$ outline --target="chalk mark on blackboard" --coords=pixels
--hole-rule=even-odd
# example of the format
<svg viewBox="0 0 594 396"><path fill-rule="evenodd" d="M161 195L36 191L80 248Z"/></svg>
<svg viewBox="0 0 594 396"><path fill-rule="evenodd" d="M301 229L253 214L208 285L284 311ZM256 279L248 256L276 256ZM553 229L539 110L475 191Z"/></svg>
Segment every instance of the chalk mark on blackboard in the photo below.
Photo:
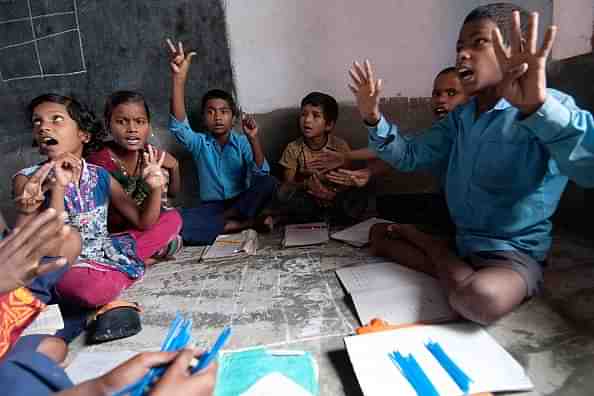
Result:
<svg viewBox="0 0 594 396"><path fill-rule="evenodd" d="M17 18L9 20L0 21L0 25L4 24L29 21L32 31L33 39L0 47L0 51L7 50L33 44L35 51L35 55L39 70L38 74L13 77L6 77L2 75L2 71L0 69L0 79L4 82L17 80L41 78L52 77L68 76L86 73L86 67L78 14L78 7L77 0L73 0L73 11L51 13L34 16L32 15L31 0L27 0L27 4L29 17ZM69 72L59 73L47 73L44 70L39 51L38 42L43 40L74 32L78 35L81 63L81 69ZM34 27L34 21L39 19L57 16L63 16L66 15L73 15L75 19L75 27L43 36L37 36Z"/></svg>

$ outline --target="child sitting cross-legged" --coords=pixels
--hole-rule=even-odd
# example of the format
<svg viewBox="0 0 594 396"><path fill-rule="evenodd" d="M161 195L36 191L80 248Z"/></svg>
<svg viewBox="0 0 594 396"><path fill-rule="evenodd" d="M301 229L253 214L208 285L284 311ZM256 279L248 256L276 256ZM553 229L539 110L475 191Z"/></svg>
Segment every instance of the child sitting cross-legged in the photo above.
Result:
<svg viewBox="0 0 594 396"><path fill-rule="evenodd" d="M277 182L269 173L270 169L263 152L259 137L259 129L254 119L247 116L241 120L244 134L237 132L232 128L239 113L233 97L227 92L216 89L208 91L202 99L201 109L206 130L202 131L195 131L190 127L187 117L185 105L185 86L193 52L186 55L181 42L176 47L168 40L171 53L170 64L172 71L172 90L170 132L191 154L199 178L201 206L182 210L183 225L182 234L185 243L193 245L210 244L219 234L236 232L251 227L267 230L271 219L258 215L273 196Z"/></svg>
<svg viewBox="0 0 594 396"><path fill-rule="evenodd" d="M284 169L283 182L278 192L278 222L302 222L328 220L340 222L349 221L359 217L367 207L365 193L335 182L328 177L328 171L332 169L325 160L327 153L346 153L351 150L346 141L334 135L333 131L337 122L339 109L336 100L330 95L319 92L311 92L301 100L301 112L299 118L299 125L302 136L287 145L279 162ZM349 164L344 162L340 165L348 168Z"/></svg>

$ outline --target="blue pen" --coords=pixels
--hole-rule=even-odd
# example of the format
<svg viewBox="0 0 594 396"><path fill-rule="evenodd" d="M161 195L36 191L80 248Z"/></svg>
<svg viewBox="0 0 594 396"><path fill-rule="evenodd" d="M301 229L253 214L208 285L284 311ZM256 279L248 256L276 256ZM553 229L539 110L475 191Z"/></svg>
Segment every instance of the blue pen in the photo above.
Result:
<svg viewBox="0 0 594 396"><path fill-rule="evenodd" d="M191 373L193 374L207 367L217 356L220 350L224 345L229 337L231 333L231 328L227 326L223 330L218 337L211 349L203 354L200 358L197 365L191 369Z"/></svg>

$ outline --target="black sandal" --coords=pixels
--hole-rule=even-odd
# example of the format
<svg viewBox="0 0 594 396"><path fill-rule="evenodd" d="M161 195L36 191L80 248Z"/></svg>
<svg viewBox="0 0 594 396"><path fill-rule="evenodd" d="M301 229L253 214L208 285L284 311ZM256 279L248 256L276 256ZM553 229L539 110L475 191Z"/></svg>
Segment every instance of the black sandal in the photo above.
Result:
<svg viewBox="0 0 594 396"><path fill-rule="evenodd" d="M95 314L88 327L87 338L87 342L91 344L96 344L132 336L139 333L142 329L141 325L140 314L141 310L137 303L131 303L119 300L116 300L100 308Z"/></svg>

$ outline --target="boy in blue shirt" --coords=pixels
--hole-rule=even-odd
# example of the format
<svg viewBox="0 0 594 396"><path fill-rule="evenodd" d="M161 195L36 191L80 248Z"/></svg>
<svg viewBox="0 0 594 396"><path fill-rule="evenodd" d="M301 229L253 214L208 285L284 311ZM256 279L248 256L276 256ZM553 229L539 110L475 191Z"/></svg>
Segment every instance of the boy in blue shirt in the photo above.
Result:
<svg viewBox="0 0 594 396"><path fill-rule="evenodd" d="M349 73L352 80L350 87L356 98L359 110L369 130L369 147L399 170L440 169L445 173L444 189L449 210L456 227L456 253L445 244L409 225L395 224L390 229L398 239L389 255L400 263L439 277L446 289L451 306L463 317L484 324L489 324L505 315L540 289L542 281L542 266L551 244L551 217L570 176L576 182L590 186L594 185L593 158L593 120L591 114L577 108L572 98L560 92L546 88L545 63L555 37L556 27L548 28L542 48L537 48L538 14L530 14L526 37L521 37L519 12L514 12L510 48L504 47L502 37L494 18L487 7L478 7L466 17L458 38L456 67L466 94L472 98L467 104L461 105L421 135L405 138L399 134L397 126L389 123L378 110L382 81L376 79L369 61L362 65L356 62ZM398 244L417 247L415 255L409 249L401 256Z"/></svg>
<svg viewBox="0 0 594 396"><path fill-rule="evenodd" d="M201 132L193 131L188 122L185 107L185 85L189 68L194 52L185 55L182 43L176 48L171 41L167 40L171 53L170 65L172 70L172 90L170 130L177 140L191 152L200 182L200 195L202 203L198 208L182 210L183 225L182 234L185 242L191 244L209 244L221 233L235 232L245 228L256 226L256 217L259 212L272 197L276 187L276 180L269 175L270 169L265 157L258 135L259 130L253 118L242 118L243 134L233 131L233 125L238 112L233 97L223 90L211 90L204 95L201 108L207 131Z"/></svg>

